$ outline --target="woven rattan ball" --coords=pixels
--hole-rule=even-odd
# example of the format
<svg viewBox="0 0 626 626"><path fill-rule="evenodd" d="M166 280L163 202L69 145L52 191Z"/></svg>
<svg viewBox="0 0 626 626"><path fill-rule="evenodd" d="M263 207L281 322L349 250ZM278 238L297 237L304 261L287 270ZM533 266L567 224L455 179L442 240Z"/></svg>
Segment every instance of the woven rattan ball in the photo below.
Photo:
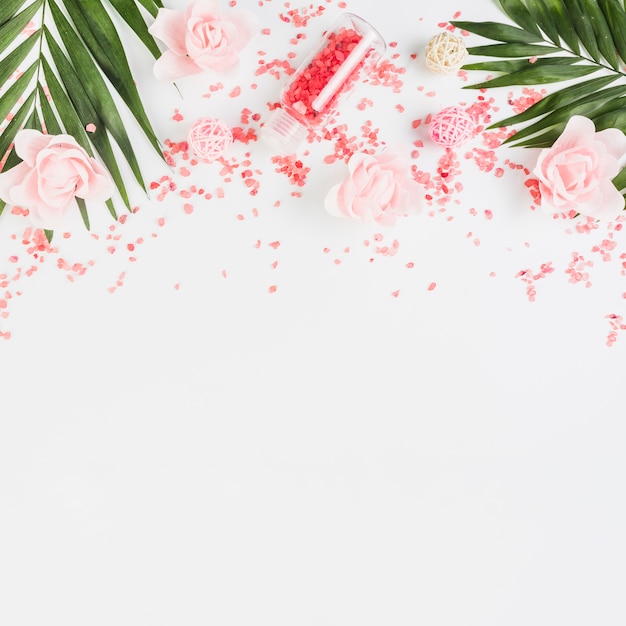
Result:
<svg viewBox="0 0 626 626"><path fill-rule="evenodd" d="M196 120L192 125L189 132L188 143L190 148L197 156L205 161L210 162L222 155L232 143L233 139L232 133L229 127L223 122L216 118L203 117Z"/></svg>
<svg viewBox="0 0 626 626"><path fill-rule="evenodd" d="M462 39L453 35L446 30L430 39L426 47L426 64L433 72L443 74L449 74L458 70L463 64L468 54Z"/></svg>
<svg viewBox="0 0 626 626"><path fill-rule="evenodd" d="M451 106L443 109L442 111L432 117L429 129L431 138L436 143L447 148L454 148L459 146L471 138L473 134L475 126L473 118L466 111L459 107L455 106Z"/></svg>

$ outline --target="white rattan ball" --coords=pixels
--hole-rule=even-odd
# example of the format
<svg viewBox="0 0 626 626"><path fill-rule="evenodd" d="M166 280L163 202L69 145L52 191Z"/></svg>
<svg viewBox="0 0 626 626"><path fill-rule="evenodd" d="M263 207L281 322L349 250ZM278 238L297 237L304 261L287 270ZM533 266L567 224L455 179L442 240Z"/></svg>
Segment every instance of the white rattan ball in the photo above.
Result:
<svg viewBox="0 0 626 626"><path fill-rule="evenodd" d="M462 39L453 35L446 30L430 39L426 47L426 64L433 72L443 74L449 74L458 70L463 64L468 54Z"/></svg>

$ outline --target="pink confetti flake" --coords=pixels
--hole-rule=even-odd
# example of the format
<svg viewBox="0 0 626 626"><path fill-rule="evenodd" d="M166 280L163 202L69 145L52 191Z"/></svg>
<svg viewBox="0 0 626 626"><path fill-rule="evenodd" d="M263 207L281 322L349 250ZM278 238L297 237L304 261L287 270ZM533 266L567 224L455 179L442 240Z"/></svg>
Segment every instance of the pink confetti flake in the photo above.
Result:
<svg viewBox="0 0 626 626"><path fill-rule="evenodd" d="M534 205L539 206L541 205L541 193L539 189L539 181L536 179L527 179L524 184L527 188L532 197ZM535 208L533 205L531 208Z"/></svg>
<svg viewBox="0 0 626 626"><path fill-rule="evenodd" d="M435 282L431 282L428 286L427 290L432 292L433 291L436 289L437 285L437 283Z"/></svg>
<svg viewBox="0 0 626 626"><path fill-rule="evenodd" d="M587 260L577 252L572 252L572 258L565 272L569 277L568 283L569 282L573 284L584 283L585 287L588 288L592 286L588 269L594 266L593 261Z"/></svg>
<svg viewBox="0 0 626 626"><path fill-rule="evenodd" d="M272 294L276 292L277 290L277 286L275 285L271 285L269 288L269 293Z"/></svg>
<svg viewBox="0 0 626 626"><path fill-rule="evenodd" d="M310 19L321 16L325 12L325 7L321 6L314 9L312 3L311 5L302 7L297 9L291 9L285 13L280 13L279 17L283 22L292 23L295 27L300 28L306 27ZM290 5L286 4L287 8Z"/></svg>
<svg viewBox="0 0 626 626"><path fill-rule="evenodd" d="M85 128L86 132L90 133L94 133L96 130L96 125L92 123L88 123Z"/></svg>
<svg viewBox="0 0 626 626"><path fill-rule="evenodd" d="M372 84L391 88L394 93L401 93L404 83L400 77L406 73L406 68L395 65L391 60L384 60L378 64L376 73L367 80Z"/></svg>
<svg viewBox="0 0 626 626"><path fill-rule="evenodd" d="M612 260L611 253L617 246L617 242L607 238L608 239L603 239L601 243L592 247L592 252L600 254L604 262L609 262Z"/></svg>
<svg viewBox="0 0 626 626"><path fill-rule="evenodd" d="M479 148L473 148L473 157L475 163L481 171L486 172L491 172L494 168L497 161L497 156L494 150L487 150Z"/></svg>
<svg viewBox="0 0 626 626"><path fill-rule="evenodd" d="M540 270L534 274L531 269L520 270L515 277L518 278L527 285L526 291L528 299L531 303L536 300L536 291L535 282L538 280L544 279L550 274L554 272L554 269L551 262L541 263Z"/></svg>
<svg viewBox="0 0 626 626"><path fill-rule="evenodd" d="M395 298L399 298L398 297L400 293L400 290L396 290L391 293L391 296Z"/></svg>
<svg viewBox="0 0 626 626"><path fill-rule="evenodd" d="M545 89L538 91L531 88L527 87L522 90L523 95L514 99L511 91L508 95L508 103L513 109L514 113L518 114L523 112L535 103L542 99L546 93Z"/></svg>
<svg viewBox="0 0 626 626"><path fill-rule="evenodd" d="M35 31L36 33L37 25L32 20L27 23L27 24L22 31L21 34L22 35L26 37L30 37Z"/></svg>
<svg viewBox="0 0 626 626"><path fill-rule="evenodd" d="M612 313L606 315L605 318L609 320L609 322L611 329L607 337L606 343L607 347L612 347L616 342L620 331L626 330L626 324L624 324L622 316Z"/></svg>
<svg viewBox="0 0 626 626"><path fill-rule="evenodd" d="M277 155L272 157L272 163L276 164L275 171L278 173L285 174L289 179L292 184L301 187L305 185L308 173L310 172L310 168L305 166L302 160L293 155L283 156Z"/></svg>

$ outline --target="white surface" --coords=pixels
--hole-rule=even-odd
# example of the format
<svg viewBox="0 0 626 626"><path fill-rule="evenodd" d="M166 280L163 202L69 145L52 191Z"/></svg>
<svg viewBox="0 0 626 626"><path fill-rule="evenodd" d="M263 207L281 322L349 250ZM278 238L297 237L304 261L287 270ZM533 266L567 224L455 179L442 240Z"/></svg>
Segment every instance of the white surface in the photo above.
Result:
<svg viewBox="0 0 626 626"><path fill-rule="evenodd" d="M462 162L464 191L443 217L422 214L385 229L332 218L323 211L324 190L342 178L344 165L325 166L312 155L306 162L312 169L301 200L289 200L294 187L272 171L271 154L257 142L247 147L264 176L256 199L231 184L223 201L196 202L193 215L185 215L176 193L162 203L136 195L141 211L127 221L115 254L107 253L108 215L91 211L98 242L73 223L71 239L54 238L60 251L12 289L20 289L0 327L13 333L0 347L0 624L11 626L319 625L542 626L624 625L625 546L623 378L626 337L606 348L607 313L623 314L625 284L618 261L594 263L591 289L569 284L565 273L573 249L589 257L603 234L566 234L567 224L531 211L523 176L507 172L501 180ZM225 89L208 100L201 98L214 78L205 76L180 82L183 97L152 79L149 58L132 55L158 134L181 141L195 116L210 113L235 124L244 105L267 116L266 100L277 100L280 82L261 78L255 100L227 98L234 84L249 85L259 49L282 58L295 29L279 21L282 3L253 7L272 37L257 36L247 49L237 74L222 80ZM433 172L440 153L410 121L475 96L456 78L430 75L417 59L405 76L402 95L380 87L365 116L381 127L380 137L389 144L425 139L418 167ZM443 0L425 5L348 3L397 45L401 66L461 7L463 19L501 19L491 2L461 3ZM24 223L5 211L0 223L3 240L0 273L14 269L7 258L16 249L25 268L29 262L18 242ZM530 304L516 272L552 261L556 272L537 282L537 301ZM302 58L340 9L334 2L306 28L308 39L293 49ZM376 255L362 243L376 232L401 243L396 257ZM56 266L56 257L96 263L72 284ZM196 167L191 179L210 188L223 184L214 167ZM501 147L497 155L532 166L534 155ZM124 246L140 235L147 239L131 264ZM342 113L344 123L357 118L358 95ZM184 113L184 122L172 121L174 107ZM394 114L397 102L415 110ZM155 161L150 181L163 174ZM428 99L416 86L438 92ZM110 293L122 271L124 285ZM493 221L480 216L489 207Z"/></svg>

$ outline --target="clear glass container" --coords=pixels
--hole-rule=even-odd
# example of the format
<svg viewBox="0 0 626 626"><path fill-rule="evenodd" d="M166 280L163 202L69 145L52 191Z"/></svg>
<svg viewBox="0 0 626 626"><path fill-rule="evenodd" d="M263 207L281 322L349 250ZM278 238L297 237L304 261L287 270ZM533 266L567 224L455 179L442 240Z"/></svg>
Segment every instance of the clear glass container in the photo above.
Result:
<svg viewBox="0 0 626 626"><path fill-rule="evenodd" d="M282 89L279 108L275 109L264 125L261 132L263 139L280 154L292 154L296 152L311 128L320 126L336 111L341 98L353 90L358 81L372 72L386 48L383 38L368 22L351 13L345 13L325 33L320 43L305 60Z"/></svg>

